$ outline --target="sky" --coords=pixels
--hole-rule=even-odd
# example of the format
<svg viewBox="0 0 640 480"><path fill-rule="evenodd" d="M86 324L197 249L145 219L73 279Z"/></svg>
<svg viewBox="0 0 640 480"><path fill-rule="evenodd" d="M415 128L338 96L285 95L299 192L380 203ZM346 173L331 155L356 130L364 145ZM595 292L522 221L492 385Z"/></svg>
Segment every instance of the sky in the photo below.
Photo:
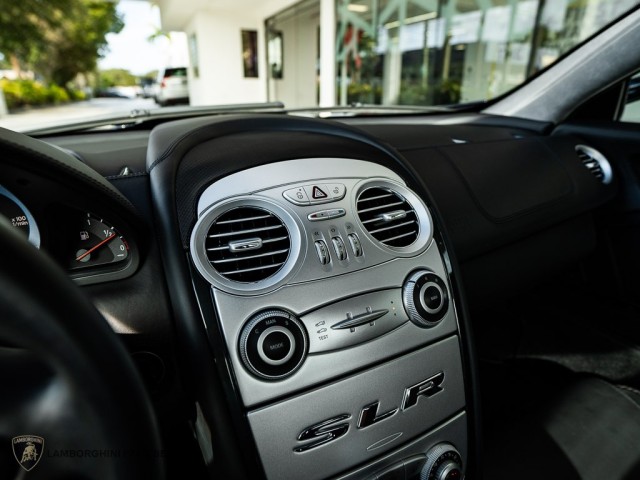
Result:
<svg viewBox="0 0 640 480"><path fill-rule="evenodd" d="M159 10L148 2L123 0L118 3L118 12L124 16L124 28L119 34L107 34L109 52L103 59L99 60L99 69L124 68L137 75L142 75L161 68L168 62L168 40L160 39L154 42L149 42L148 38L161 26Z"/></svg>

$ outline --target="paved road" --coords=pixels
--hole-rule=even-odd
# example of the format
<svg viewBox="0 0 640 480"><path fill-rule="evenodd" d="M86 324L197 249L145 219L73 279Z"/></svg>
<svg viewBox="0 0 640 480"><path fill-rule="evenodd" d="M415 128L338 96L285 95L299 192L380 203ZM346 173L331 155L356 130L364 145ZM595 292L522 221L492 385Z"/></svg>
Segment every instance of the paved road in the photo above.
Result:
<svg viewBox="0 0 640 480"><path fill-rule="evenodd" d="M97 98L86 101L52 107L36 108L11 114L0 118L0 126L18 131L23 131L68 123L74 123L93 118L121 114L129 115L130 110L159 108L152 99Z"/></svg>

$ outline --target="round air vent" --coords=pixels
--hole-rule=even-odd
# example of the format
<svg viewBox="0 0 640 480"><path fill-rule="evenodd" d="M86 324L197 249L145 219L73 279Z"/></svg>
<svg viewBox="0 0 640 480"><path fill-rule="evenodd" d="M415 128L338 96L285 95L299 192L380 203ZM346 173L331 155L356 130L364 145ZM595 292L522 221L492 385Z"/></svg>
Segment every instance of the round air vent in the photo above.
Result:
<svg viewBox="0 0 640 480"><path fill-rule="evenodd" d="M214 220L206 235L205 248L207 252L207 257L212 267L223 277L233 281L248 283L261 281L270 277L280 270L287 260L290 250L290 239L286 226L278 217L263 208L251 207L238 207L227 211Z"/></svg>
<svg viewBox="0 0 640 480"><path fill-rule="evenodd" d="M416 212L412 206L403 196L389 188L376 186L363 190L357 198L357 214L364 228L375 240L388 247L407 247L411 245L419 238L420 226Z"/></svg>
<svg viewBox="0 0 640 480"><path fill-rule="evenodd" d="M590 147L583 145L577 145L575 149L579 158L582 163L601 183L606 184L611 183L613 176L613 172L610 164L606 158L598 151Z"/></svg>
<svg viewBox="0 0 640 480"><path fill-rule="evenodd" d="M213 206L200 217L191 236L191 254L195 264L201 274L214 285L224 290L234 293L263 293L283 283L291 272L300 261L301 239L300 229L293 217L283 208L270 200L256 197L240 197L235 199L222 202Z"/></svg>

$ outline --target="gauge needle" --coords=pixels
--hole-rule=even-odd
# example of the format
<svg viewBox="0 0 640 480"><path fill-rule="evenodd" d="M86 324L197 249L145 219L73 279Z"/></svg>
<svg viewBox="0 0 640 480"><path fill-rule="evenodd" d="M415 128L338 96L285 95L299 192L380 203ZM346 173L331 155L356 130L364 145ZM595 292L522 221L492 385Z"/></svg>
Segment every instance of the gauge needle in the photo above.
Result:
<svg viewBox="0 0 640 480"><path fill-rule="evenodd" d="M81 260L94 251L111 240L117 236L113 232L112 234L93 247L76 258L76 262Z"/></svg>

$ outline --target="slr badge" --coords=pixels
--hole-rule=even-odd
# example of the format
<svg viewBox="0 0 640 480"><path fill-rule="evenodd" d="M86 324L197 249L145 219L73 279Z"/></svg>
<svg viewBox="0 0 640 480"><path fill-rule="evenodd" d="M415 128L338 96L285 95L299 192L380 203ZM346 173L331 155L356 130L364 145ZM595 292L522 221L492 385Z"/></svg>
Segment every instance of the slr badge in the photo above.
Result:
<svg viewBox="0 0 640 480"><path fill-rule="evenodd" d="M357 429L361 430L388 419L399 412L404 412L418 404L420 398L430 398L444 390L443 384L445 379L444 371L440 371L427 379L405 388L401 400L401 406L383 412L379 412L380 401L377 401L364 406L360 411L356 425ZM301 432L296 439L300 442L306 442L293 449L297 453L302 453L333 441L345 435L349 430L351 414L345 413L308 427Z"/></svg>
<svg viewBox="0 0 640 480"><path fill-rule="evenodd" d="M40 461L44 447L44 438L34 435L23 435L12 438L12 448L15 459L22 468L28 472L34 468Z"/></svg>
<svg viewBox="0 0 640 480"><path fill-rule="evenodd" d="M293 450L297 453L301 453L333 441L346 434L349 428L348 420L352 417L348 414L342 414L311 426L302 431L297 438L299 441L303 441L313 440L313 442L307 443Z"/></svg>

